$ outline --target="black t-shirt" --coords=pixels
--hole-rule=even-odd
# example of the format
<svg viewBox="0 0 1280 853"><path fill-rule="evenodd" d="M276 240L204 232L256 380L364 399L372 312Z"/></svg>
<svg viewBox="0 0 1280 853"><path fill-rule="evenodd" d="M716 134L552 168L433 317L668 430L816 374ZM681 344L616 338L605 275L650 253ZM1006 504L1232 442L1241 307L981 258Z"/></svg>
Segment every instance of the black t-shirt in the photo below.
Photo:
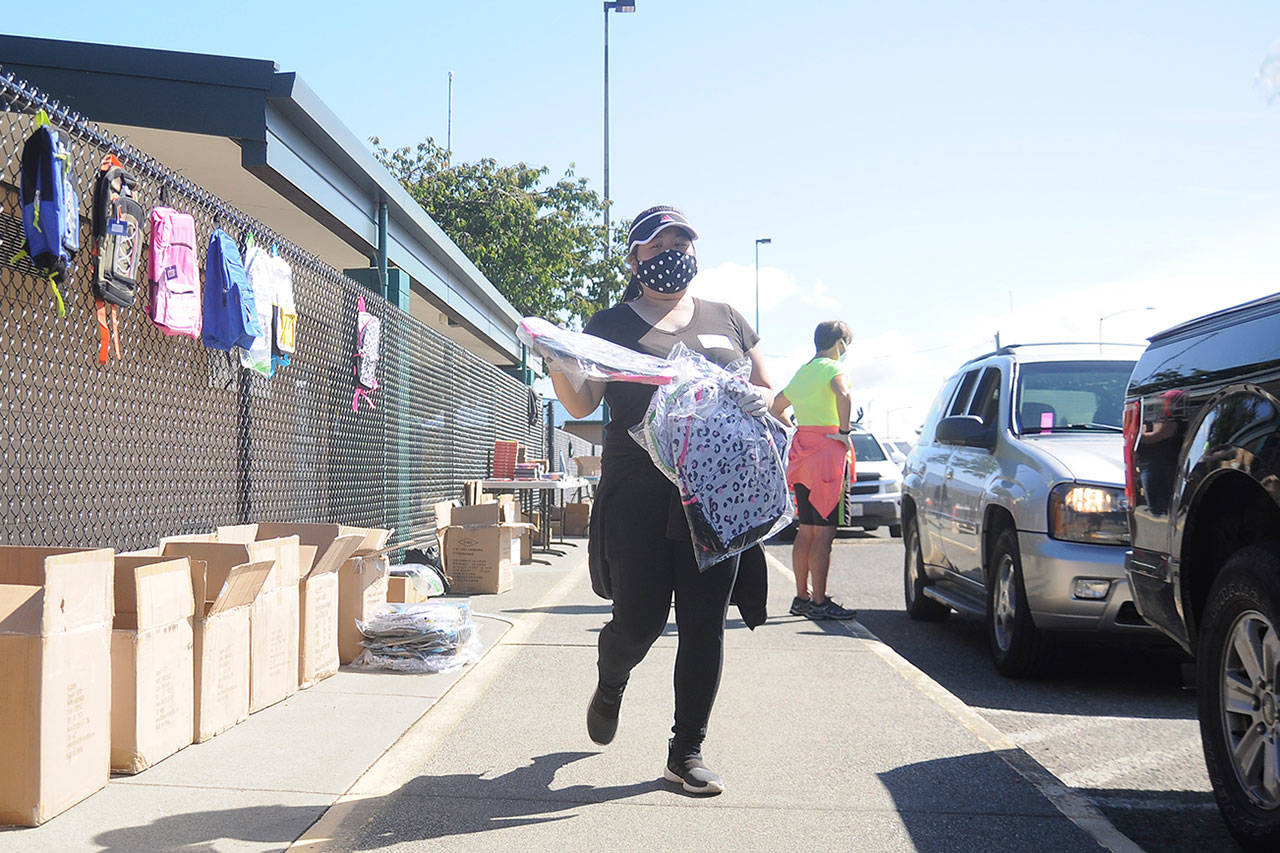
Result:
<svg viewBox="0 0 1280 853"><path fill-rule="evenodd" d="M717 365L724 366L743 357L760 339L741 314L727 304L694 298L693 316L685 327L675 332L662 331L652 326L626 304L622 303L596 313L585 326L583 331L636 351L662 358L666 358L677 342L682 342L689 348L702 354ZM654 390L654 386L628 382L611 382L606 385L605 398L612 416L606 427L606 448L623 437L627 444L639 449L625 432L640 421L647 409Z"/></svg>

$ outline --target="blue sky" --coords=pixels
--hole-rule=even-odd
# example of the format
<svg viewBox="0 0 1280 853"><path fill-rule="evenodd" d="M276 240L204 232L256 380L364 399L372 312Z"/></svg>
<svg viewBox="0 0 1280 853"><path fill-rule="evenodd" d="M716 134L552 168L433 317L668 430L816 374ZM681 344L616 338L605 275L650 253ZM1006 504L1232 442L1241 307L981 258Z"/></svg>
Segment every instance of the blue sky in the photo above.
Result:
<svg viewBox="0 0 1280 853"><path fill-rule="evenodd" d="M1280 32L1280 7L1273 3L897 3L637 0L637 13L611 16L611 187L619 216L662 201L681 205L700 230L698 293L730 301L754 318L754 239L773 238L761 251L761 335L778 385L810 354L813 324L839 316L856 329L854 385L874 427L909 433L945 374L1001 334L1003 340L1096 340L1100 315L1109 340L1133 340L1207 310L1280 289L1280 107L1269 106L1255 79ZM600 188L602 161L602 10L600 1L369 3L364 20L334 2L176 6L138 0L120 37L127 44L270 59L303 77L358 136L397 146L446 135L447 71L455 71L453 139L456 156L572 167ZM54 1L39 16L11 16L12 33L100 41L100 4Z"/></svg>

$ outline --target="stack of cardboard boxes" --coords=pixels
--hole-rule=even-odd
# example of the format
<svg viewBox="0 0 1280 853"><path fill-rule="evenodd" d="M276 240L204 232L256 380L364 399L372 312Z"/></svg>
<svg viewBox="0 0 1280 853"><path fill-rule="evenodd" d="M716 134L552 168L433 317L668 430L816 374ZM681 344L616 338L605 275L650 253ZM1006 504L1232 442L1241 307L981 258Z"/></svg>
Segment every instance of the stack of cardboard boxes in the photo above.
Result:
<svg viewBox="0 0 1280 853"><path fill-rule="evenodd" d="M260 524L220 528L216 533L167 537L155 548L116 556L112 550L0 547L0 794L0 824L39 825L105 786L110 772L139 773L190 744L205 741L292 694L331 675L360 651L356 619L365 620L386 604L387 542L391 531L318 524Z"/></svg>

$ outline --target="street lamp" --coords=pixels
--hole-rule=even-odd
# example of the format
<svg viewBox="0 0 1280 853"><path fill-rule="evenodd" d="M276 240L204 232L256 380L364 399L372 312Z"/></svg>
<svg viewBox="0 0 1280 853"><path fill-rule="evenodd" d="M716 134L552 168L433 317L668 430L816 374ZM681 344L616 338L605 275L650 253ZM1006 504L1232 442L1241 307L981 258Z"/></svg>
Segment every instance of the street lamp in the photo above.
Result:
<svg viewBox="0 0 1280 853"><path fill-rule="evenodd" d="M762 244L771 244L771 238L757 238L755 241L755 330L758 336L760 327L759 314L759 246Z"/></svg>
<svg viewBox="0 0 1280 853"><path fill-rule="evenodd" d="M1122 314L1139 311L1150 311L1155 310L1155 306L1146 306L1144 307L1135 307L1124 309L1104 315L1099 315L1099 323L1098 342L1100 346L1103 344L1103 321Z"/></svg>
<svg viewBox="0 0 1280 853"><path fill-rule="evenodd" d="M604 179L603 185L604 205L604 255L606 262L611 258L610 209L609 162L609 83L608 14L611 9L619 13L635 13L635 3L627 0L607 0L603 3L604 21Z"/></svg>

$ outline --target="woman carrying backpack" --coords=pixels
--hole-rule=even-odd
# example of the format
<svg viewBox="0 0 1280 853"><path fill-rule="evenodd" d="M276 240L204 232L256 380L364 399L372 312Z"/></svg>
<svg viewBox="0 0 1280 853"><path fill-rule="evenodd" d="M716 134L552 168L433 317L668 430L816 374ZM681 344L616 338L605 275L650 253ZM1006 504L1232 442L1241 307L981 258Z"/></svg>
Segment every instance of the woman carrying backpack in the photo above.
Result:
<svg viewBox="0 0 1280 853"><path fill-rule="evenodd" d="M700 753L721 673L725 617L738 569L738 556L699 572L678 491L627 432L645 415L654 387L630 382L586 382L577 387L564 373L550 373L559 400L574 417L586 417L605 399L612 415L605 429L601 476L591 517L589 548L593 586L598 593L613 600L612 617L600 632L598 644L598 684L587 710L588 733L597 744L609 744L615 735L623 692L631 673L666 627L674 593L679 642L675 667L675 713L664 776L692 793L715 794L724 790L722 778L706 766ZM771 392L756 345L759 338L739 313L726 304L693 298L687 288L698 270L693 245L698 233L679 210L657 205L636 215L629 233L627 261L633 276L621 302L594 315L583 331L646 354L665 358L678 341L723 367L745 356L752 362L751 388L742 393L738 403L749 416L766 413Z"/></svg>

